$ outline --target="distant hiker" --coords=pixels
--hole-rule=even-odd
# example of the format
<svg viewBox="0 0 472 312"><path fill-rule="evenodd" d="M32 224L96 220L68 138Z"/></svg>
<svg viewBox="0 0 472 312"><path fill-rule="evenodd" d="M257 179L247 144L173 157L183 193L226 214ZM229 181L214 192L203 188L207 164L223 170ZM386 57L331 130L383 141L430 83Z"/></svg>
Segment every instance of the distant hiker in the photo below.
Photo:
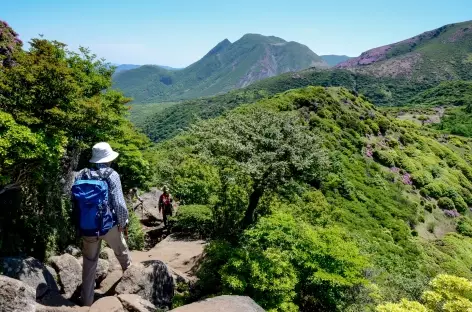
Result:
<svg viewBox="0 0 472 312"><path fill-rule="evenodd" d="M139 188L135 187L131 190L130 196L130 200L133 204L135 201L135 200L139 201L141 204L143 201L143 200L138 194L138 189ZM135 206L134 209L136 208Z"/></svg>
<svg viewBox="0 0 472 312"><path fill-rule="evenodd" d="M172 197L169 192L168 188L165 184L163 188L163 193L159 198L158 204L159 208L159 212L162 212L163 220L165 227L167 227L167 216L172 216L172 209L173 201Z"/></svg>
<svg viewBox="0 0 472 312"><path fill-rule="evenodd" d="M104 239L113 250L123 270L127 269L131 263L128 248L122 234L128 223L128 212L122 190L120 178L117 172L110 168L111 163L119 154L113 150L108 143L102 142L93 146L91 162L97 168L91 169L86 168L79 172L72 187L74 217L80 234L83 238L83 245L82 249L83 257L82 288L82 295L83 306L91 306L94 298L95 275L102 241Z"/></svg>

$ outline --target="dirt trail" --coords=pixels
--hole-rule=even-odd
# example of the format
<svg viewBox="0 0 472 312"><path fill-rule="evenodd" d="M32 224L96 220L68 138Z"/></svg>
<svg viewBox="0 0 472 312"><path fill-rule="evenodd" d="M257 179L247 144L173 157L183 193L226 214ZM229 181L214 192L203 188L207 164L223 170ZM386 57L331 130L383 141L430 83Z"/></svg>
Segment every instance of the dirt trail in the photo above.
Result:
<svg viewBox="0 0 472 312"><path fill-rule="evenodd" d="M146 234L147 251L131 251L132 262L143 262L151 260L159 260L164 262L174 271L178 274L190 280L194 280L193 273L193 269L199 261L201 259L206 242L200 239L193 239L186 237L181 237L176 234L170 234L163 226L161 213L158 212L158 199L162 192L156 188L152 188L149 193L145 193L140 196L143 201L143 206L136 209L136 213L140 218L143 228ZM175 210L178 210L178 206L175 206Z"/></svg>

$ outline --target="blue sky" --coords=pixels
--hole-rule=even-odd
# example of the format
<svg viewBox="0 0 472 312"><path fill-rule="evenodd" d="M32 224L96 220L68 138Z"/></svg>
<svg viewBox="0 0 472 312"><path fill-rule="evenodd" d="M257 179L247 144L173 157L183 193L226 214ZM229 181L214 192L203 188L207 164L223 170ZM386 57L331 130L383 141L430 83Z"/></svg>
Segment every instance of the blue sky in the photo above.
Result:
<svg viewBox="0 0 472 312"><path fill-rule="evenodd" d="M81 46L89 47L93 52L113 63L144 64L158 64L176 67L184 67L198 60L220 41L226 38L233 42L246 33L257 33L276 36L305 44L318 54L343 54L355 56L368 49L401 40L446 24L472 19L472 6L469 0L430 1L416 0L339 0L335 1L265 0L199 0L137 0L133 1L109 0L18 0L6 2L1 4L0 18L7 21L20 35L24 42L43 33L46 39L54 39L65 43L74 50Z"/></svg>

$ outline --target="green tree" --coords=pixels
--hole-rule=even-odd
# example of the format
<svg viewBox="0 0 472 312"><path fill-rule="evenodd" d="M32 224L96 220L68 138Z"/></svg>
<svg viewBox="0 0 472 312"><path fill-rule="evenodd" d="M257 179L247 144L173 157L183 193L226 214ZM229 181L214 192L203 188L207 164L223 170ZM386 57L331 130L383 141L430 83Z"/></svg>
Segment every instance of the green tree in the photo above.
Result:
<svg viewBox="0 0 472 312"><path fill-rule="evenodd" d="M299 179L315 183L320 178L323 171L328 165L327 157L320 146L318 137L309 132L308 127L304 126L297 115L286 113L279 113L259 108L250 108L242 113L231 113L224 119L219 119L209 122L204 122L192 127L191 133L201 140L197 148L202 154L208 156L218 167L223 168L230 164L234 164L249 177L251 181L248 205L244 213L243 228L253 224L256 209L261 198L266 191L273 190L293 179Z"/></svg>
<svg viewBox="0 0 472 312"><path fill-rule="evenodd" d="M127 187L144 184L149 174L148 165L141 152L149 144L148 140L137 132L126 118L127 110L125 104L131 101L119 92L110 90L113 68L86 49L81 48L78 53L68 51L63 43L41 39L31 39L29 50L22 50L17 34L4 22L0 22L0 71L0 195L13 188L22 189L22 204L0 211L0 227L13 226L15 231L0 231L1 254L16 254L23 252L41 258L46 256L45 251L51 251L71 242L73 232L67 215L68 197L62 198L70 186L72 172L88 162L91 146L99 141L109 141L121 154L118 164L119 170L123 172L123 186Z"/></svg>
<svg viewBox="0 0 472 312"><path fill-rule="evenodd" d="M454 276L445 274L440 274L430 282L430 287L431 289L424 292L421 299L423 303L409 301L404 299L398 304L389 303L381 305L377 307L377 312L408 312L412 311L425 312L457 312L472 311L472 282L464 278Z"/></svg>

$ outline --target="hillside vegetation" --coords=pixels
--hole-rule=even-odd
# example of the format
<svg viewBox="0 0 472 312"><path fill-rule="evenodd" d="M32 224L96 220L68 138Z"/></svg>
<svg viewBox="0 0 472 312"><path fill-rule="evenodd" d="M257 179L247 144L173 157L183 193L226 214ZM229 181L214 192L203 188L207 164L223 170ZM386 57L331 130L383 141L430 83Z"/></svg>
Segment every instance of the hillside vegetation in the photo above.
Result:
<svg viewBox="0 0 472 312"><path fill-rule="evenodd" d="M284 74L257 82L247 88L231 91L225 94L207 98L195 99L182 102L164 110L159 109L155 114L151 109L150 114L147 118L134 123L140 128L154 141L160 141L171 137L197 120L216 117L227 111L245 103L251 103L257 100L273 96L278 93L293 89L315 85L324 86L342 86L364 95L373 103L380 106L388 105L393 106L404 105L410 101L412 97L433 86L427 83L418 83L412 84L409 80L392 78L377 78L367 75L358 74L345 70L337 70L333 71L309 69L301 72ZM136 108L140 110L144 108Z"/></svg>
<svg viewBox="0 0 472 312"><path fill-rule="evenodd" d="M126 96L132 97L135 103L150 103L162 101L172 101L213 95L223 93L233 89L247 86L256 81L290 71L297 71L311 67L329 67L324 61L307 47L295 42L288 42L277 37L252 34L246 34L240 39L233 43L226 39L221 42L212 49L200 60L181 70L168 70L159 66L147 65L134 69L121 72L114 76L113 87L123 91Z"/></svg>
<svg viewBox="0 0 472 312"><path fill-rule="evenodd" d="M472 20L461 23L449 24L402 41L369 50L363 53L358 57L350 59L336 66L336 68L348 69L356 72L370 74L379 77L407 77L416 81L438 81L455 79L472 80L472 64L471 60L472 46Z"/></svg>
<svg viewBox="0 0 472 312"><path fill-rule="evenodd" d="M309 87L279 94L251 105L244 105L214 120L202 121L173 139L160 143L150 153L157 183L168 183L177 198L187 205L198 205L203 223L208 227L196 231L209 234L213 241L207 249L207 257L199 272L200 281L193 299L215 294L227 293L249 295L269 311L373 311L377 305L402 299L420 300L430 281L439 274L446 273L471 280L472 246L469 207L472 203L472 171L470 153L472 143L469 139L442 134L407 121L401 121L384 115L363 97L342 88ZM299 144L289 144L294 137Z"/></svg>

